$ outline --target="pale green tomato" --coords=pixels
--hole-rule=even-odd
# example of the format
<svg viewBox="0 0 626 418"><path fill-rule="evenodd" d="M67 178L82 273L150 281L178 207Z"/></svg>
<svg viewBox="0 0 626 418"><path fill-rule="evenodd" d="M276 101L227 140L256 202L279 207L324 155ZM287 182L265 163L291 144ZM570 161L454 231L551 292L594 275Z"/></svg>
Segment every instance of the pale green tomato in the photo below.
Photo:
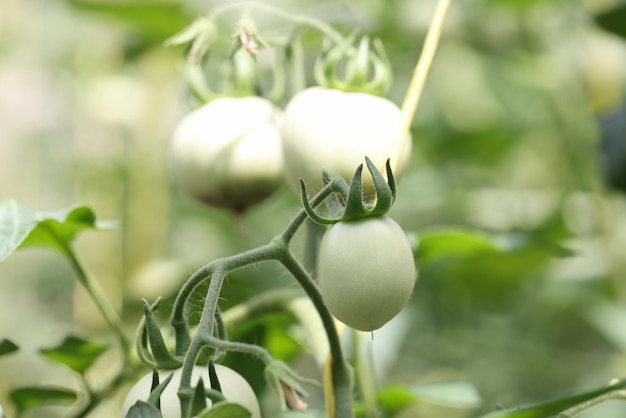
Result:
<svg viewBox="0 0 626 418"><path fill-rule="evenodd" d="M282 134L287 180L294 188L299 189L298 179L302 178L311 194L316 192L322 187L322 170L325 169L331 177L340 176L349 182L359 164L363 162L365 156L369 157L380 172L386 176L385 163L387 159L391 159L394 176L399 177L408 162L411 151L411 135L403 136L403 120L401 111L395 104L384 98L362 93L348 93L337 90L318 87L313 87L302 91L292 98L285 110ZM365 194L371 194L373 190L372 176L364 170L363 183Z"/></svg>
<svg viewBox="0 0 626 418"><path fill-rule="evenodd" d="M417 277L412 248L404 232L396 222L387 217L371 217L353 221L335 223L324 235L320 245L318 274L320 291L329 310L336 318L352 328L364 331L371 331L381 327L399 313L409 300Z"/></svg>
<svg viewBox="0 0 626 418"><path fill-rule="evenodd" d="M252 418L261 418L259 403L254 392L246 380L239 374L230 368L216 364L215 368L224 397L228 401L241 404L252 413ZM163 418L180 418L180 403L177 393L181 378L182 369L178 369L173 372L174 376L161 395L160 406ZM125 418L128 411L138 400L146 401L149 397L152 380L152 373L148 373L139 380L130 390L123 403L121 417ZM194 366L191 382L195 387L201 377L206 389L210 386L209 382L208 367ZM168 371L159 371L159 378L161 382L172 372ZM211 406L211 400L207 398L207 405Z"/></svg>
<svg viewBox="0 0 626 418"><path fill-rule="evenodd" d="M284 168L282 148L279 128L281 112L268 101L259 97L246 97L242 98L222 98L214 100L191 112L182 119L175 130L171 146L171 174L184 192L198 200L207 204L239 211L268 197L276 191L283 182Z"/></svg>

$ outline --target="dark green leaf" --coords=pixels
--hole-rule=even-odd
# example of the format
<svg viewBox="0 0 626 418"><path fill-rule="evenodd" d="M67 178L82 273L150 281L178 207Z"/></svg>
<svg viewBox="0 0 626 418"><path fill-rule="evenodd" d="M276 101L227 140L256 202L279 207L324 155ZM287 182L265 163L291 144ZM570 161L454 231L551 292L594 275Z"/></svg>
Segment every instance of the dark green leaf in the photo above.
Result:
<svg viewBox="0 0 626 418"><path fill-rule="evenodd" d="M76 336L69 336L58 346L53 348L40 350L41 354L50 360L65 365L78 373L82 373L90 366L108 349L107 345L100 343L85 340Z"/></svg>
<svg viewBox="0 0 626 418"><path fill-rule="evenodd" d="M52 387L23 387L11 391L9 396L11 400L15 405L19 416L24 410L46 405L68 405L74 403L77 399L77 394L73 391L64 388Z"/></svg>
<svg viewBox="0 0 626 418"><path fill-rule="evenodd" d="M599 15L595 18L597 23L604 29L615 34L620 36L626 38L626 4L619 4L612 9Z"/></svg>
<svg viewBox="0 0 626 418"><path fill-rule="evenodd" d="M198 415L198 418L250 418L253 414L244 407L235 403L221 402L216 404L209 409L204 411Z"/></svg>
<svg viewBox="0 0 626 418"><path fill-rule="evenodd" d="M582 403L616 390L624 389L626 386L626 379L615 379L606 386L585 392L562 397L533 405L517 407L498 411L485 415L480 418L548 418Z"/></svg>
<svg viewBox="0 0 626 418"><path fill-rule="evenodd" d="M19 347L9 339L4 339L0 341L0 356L12 353L19 350Z"/></svg>
<svg viewBox="0 0 626 418"><path fill-rule="evenodd" d="M162 418L162 416L158 409L148 403L138 400L129 410L124 418Z"/></svg>
<svg viewBox="0 0 626 418"><path fill-rule="evenodd" d="M0 262L16 249L31 246L40 246L47 247L65 254L69 244L78 233L86 229L106 229L112 227L112 223L96 222L94 213L90 208L83 206L75 207L52 212L38 212L13 200L0 202Z"/></svg>
<svg viewBox="0 0 626 418"><path fill-rule="evenodd" d="M163 41L181 30L193 21L194 17L184 6L181 2L171 2L148 0L67 0L68 4L77 11L85 12L121 23L128 29L146 38L159 42Z"/></svg>

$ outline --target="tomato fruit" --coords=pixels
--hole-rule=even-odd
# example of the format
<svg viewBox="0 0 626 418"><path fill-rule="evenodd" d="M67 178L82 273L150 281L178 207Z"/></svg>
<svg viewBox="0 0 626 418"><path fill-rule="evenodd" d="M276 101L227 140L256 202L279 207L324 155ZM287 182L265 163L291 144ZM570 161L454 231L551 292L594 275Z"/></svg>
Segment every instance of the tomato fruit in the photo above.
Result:
<svg viewBox="0 0 626 418"><path fill-rule="evenodd" d="M401 110L392 102L384 98L364 93L347 92L319 87L313 87L304 90L293 97L286 107L282 129L283 148L287 178L291 186L299 191L299 178L303 179L310 192L315 193L322 187L322 169L326 170L331 178L339 175L347 181L351 179L355 169L363 160L365 156L369 157L380 172L385 173L385 161L391 158L391 167L397 178L408 163L411 150L411 138L402 134L403 127ZM373 184L371 176L365 174L363 178L363 187L366 194L373 192Z"/></svg>
<svg viewBox="0 0 626 418"><path fill-rule="evenodd" d="M412 248L404 232L398 224L389 217L368 217L353 221L336 223L324 234L320 245L318 274L320 290L327 307L334 316L345 324L358 330L367 331L378 329L399 313L409 300L417 277Z"/></svg>
<svg viewBox="0 0 626 418"><path fill-rule="evenodd" d="M281 112L265 99L251 96L238 98L230 97L216 99L189 113L180 121L174 133L171 148L170 168L172 176L184 192L196 199L207 204L240 212L249 206L265 199L277 190L283 182L284 165L279 127L281 116Z"/></svg>
<svg viewBox="0 0 626 418"><path fill-rule="evenodd" d="M256 396L247 381L239 374L230 368L216 364L215 368L225 400L241 404L252 413L252 418L260 418L260 408ZM161 395L160 410L164 418L180 418L180 404L177 393L181 378L181 368L173 372L174 376ZM139 400L147 400L150 393L152 378L152 373L148 373L139 380L131 389L124 400L121 417L125 417L129 409ZM195 366L192 373L192 386L196 385L201 377L205 386L209 388L209 377L207 367ZM168 371L159 371L159 377L161 382L172 372ZM211 405L211 400L207 398L207 405Z"/></svg>

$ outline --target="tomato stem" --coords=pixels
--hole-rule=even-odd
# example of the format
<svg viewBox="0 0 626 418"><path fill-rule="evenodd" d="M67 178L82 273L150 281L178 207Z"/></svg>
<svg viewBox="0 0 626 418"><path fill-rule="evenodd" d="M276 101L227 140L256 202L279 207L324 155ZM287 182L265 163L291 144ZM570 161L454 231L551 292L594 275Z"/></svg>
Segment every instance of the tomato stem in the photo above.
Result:
<svg viewBox="0 0 626 418"><path fill-rule="evenodd" d="M248 10L253 7L275 15L281 18L300 26L307 26L317 30L337 44L344 43L344 37L337 31L323 21L311 17L300 15L293 15L272 6L258 2L250 1L245 1L241 2L237 2L225 5L215 9L207 15L211 19L215 18L219 15L233 9L238 9L246 6Z"/></svg>

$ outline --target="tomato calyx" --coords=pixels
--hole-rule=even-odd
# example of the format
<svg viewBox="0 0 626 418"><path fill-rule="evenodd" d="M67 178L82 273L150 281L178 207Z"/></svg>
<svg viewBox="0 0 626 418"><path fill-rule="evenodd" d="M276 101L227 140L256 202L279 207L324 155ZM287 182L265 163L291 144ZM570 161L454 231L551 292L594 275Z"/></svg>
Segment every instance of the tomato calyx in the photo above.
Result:
<svg viewBox="0 0 626 418"><path fill-rule="evenodd" d="M370 39L366 36L362 37L357 48L351 45L354 35L343 43L332 46L326 45L315 64L314 73L317 83L322 86L343 91L367 93L378 96L384 95L390 86L392 78L392 68L381 41L377 39L373 39L373 50L370 46ZM339 77L338 70L341 63L345 69L343 77Z"/></svg>
<svg viewBox="0 0 626 418"><path fill-rule="evenodd" d="M396 196L396 183L391 168L389 158L386 163L387 182L370 159L365 157L367 167L373 178L375 193L373 204L363 198L362 176L363 164L358 165L348 189L343 179L329 180L325 173L324 178L325 183L331 182L333 190L340 195L345 203L341 216L334 218L326 218L318 214L312 207L308 199L305 185L302 179L300 180L301 190L301 198L304 209L310 219L317 223L327 225L342 222L353 221L369 217L380 217L385 215L392 206ZM337 200L328 199L332 210L337 212Z"/></svg>
<svg viewBox="0 0 626 418"><path fill-rule="evenodd" d="M321 385L318 381L301 376L294 372L288 365L281 361L275 360L266 366L265 373L269 383L279 396L281 409L283 411L287 409L287 405L294 410L303 411L307 409L307 403L302 401L301 397L308 398L308 394L301 384L308 384L319 387Z"/></svg>

